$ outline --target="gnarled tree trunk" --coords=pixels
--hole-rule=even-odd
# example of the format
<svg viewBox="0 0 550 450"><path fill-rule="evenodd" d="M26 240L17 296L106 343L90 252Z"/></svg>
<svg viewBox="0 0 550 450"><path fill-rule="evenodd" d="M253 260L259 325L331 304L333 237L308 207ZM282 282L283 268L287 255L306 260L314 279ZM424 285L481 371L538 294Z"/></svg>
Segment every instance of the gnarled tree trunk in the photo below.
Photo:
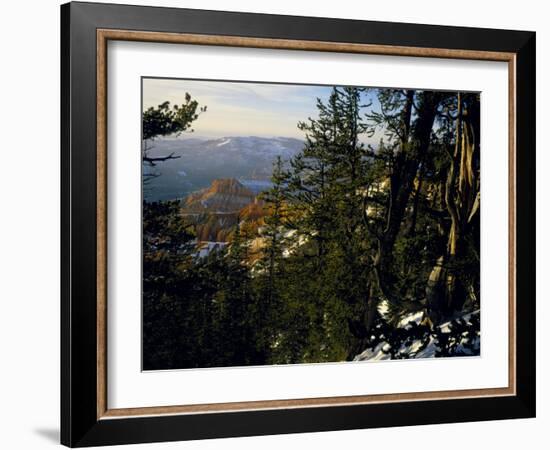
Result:
<svg viewBox="0 0 550 450"><path fill-rule="evenodd" d="M467 240L476 227L480 204L479 177L479 115L478 102L464 97L458 92L457 99L456 137L455 145L447 175L444 198L446 207L451 219L446 253L439 258L429 277L426 291L428 304L433 321L437 322L454 311L462 307L467 298L475 295L475 289L470 280L460 276L460 265L467 256Z"/></svg>
<svg viewBox="0 0 550 450"><path fill-rule="evenodd" d="M396 288L396 280L394 274L394 246L402 225L408 203L414 188L414 183L421 163L424 159L429 147L432 130L438 106L443 98L443 94L435 92L420 92L415 100L415 93L411 90L406 93L405 103L401 117L400 146L394 160L390 177L390 192L386 215L386 224L381 233L377 236L378 244L373 260L374 269L368 296L365 300L364 326L368 332L373 325L377 314L377 307L382 299L386 299L393 305L398 306L403 300ZM414 105L416 106L415 119L412 113Z"/></svg>

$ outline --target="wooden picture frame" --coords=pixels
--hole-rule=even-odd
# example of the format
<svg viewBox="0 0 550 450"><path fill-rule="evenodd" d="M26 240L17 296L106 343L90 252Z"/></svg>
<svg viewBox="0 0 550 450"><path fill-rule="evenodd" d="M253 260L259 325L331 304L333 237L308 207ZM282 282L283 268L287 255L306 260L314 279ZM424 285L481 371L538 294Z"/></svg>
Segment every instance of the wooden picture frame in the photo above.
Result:
<svg viewBox="0 0 550 450"><path fill-rule="evenodd" d="M61 333L61 442L69 447L334 430L452 422L534 417L535 411L535 33L529 32L375 22L86 3L75 2L61 6L61 119L62 226ZM509 382L506 388L261 401L121 409L109 409L107 402L107 325L106 288L107 258L106 185L107 119L106 114L107 44L111 40L314 51L497 61L507 62L509 70L509 299Z"/></svg>

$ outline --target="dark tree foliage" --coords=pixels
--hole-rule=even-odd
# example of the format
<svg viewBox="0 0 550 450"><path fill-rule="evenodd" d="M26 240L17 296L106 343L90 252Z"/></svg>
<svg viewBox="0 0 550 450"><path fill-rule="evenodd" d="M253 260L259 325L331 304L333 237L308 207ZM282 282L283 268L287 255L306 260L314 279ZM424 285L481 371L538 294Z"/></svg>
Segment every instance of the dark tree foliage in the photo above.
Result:
<svg viewBox="0 0 550 450"><path fill-rule="evenodd" d="M177 134L187 131L192 131L191 125L198 117L200 113L206 111L206 107L199 108L197 101L192 99L190 95L186 93L185 98L185 102L180 105L176 105L170 106L170 102L166 101L155 108L151 107L144 112L142 118L142 140L150 140L162 136Z"/></svg>
<svg viewBox="0 0 550 450"><path fill-rule="evenodd" d="M191 126L194 121L197 120L200 114L206 111L207 107L199 107L198 102L192 99L189 93L186 93L184 102L180 105L176 105L170 106L170 102L166 101L156 107L149 107L142 115L142 163L144 164L143 177L143 183L146 184L152 179L161 175L153 169L158 163L173 159L178 159L180 156L173 154L152 156L151 152L154 148L152 143L156 138L173 135L178 135L184 132L193 132Z"/></svg>

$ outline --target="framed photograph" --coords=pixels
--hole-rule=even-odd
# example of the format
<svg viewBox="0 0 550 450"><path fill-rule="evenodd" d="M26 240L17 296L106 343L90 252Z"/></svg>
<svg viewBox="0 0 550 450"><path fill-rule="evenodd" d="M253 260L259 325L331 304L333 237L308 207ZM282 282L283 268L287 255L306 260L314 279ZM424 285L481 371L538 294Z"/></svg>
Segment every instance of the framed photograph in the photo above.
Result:
<svg viewBox="0 0 550 450"><path fill-rule="evenodd" d="M61 441L70 447L535 417L535 33L530 32L71 2L61 7L62 221L62 356Z"/></svg>

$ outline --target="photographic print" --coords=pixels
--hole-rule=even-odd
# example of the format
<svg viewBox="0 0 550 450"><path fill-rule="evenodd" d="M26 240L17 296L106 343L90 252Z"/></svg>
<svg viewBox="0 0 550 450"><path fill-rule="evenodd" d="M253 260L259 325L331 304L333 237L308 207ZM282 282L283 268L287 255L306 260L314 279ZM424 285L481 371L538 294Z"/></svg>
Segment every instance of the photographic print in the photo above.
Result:
<svg viewBox="0 0 550 450"><path fill-rule="evenodd" d="M535 293L535 199L536 33L527 31L386 22L75 2L61 6L61 168L61 319L61 443L73 447L300 433L536 417Z"/></svg>
<svg viewBox="0 0 550 450"><path fill-rule="evenodd" d="M142 370L156 370L340 362L480 356L480 93L377 87L309 85L175 79L144 77L142 81Z"/></svg>

